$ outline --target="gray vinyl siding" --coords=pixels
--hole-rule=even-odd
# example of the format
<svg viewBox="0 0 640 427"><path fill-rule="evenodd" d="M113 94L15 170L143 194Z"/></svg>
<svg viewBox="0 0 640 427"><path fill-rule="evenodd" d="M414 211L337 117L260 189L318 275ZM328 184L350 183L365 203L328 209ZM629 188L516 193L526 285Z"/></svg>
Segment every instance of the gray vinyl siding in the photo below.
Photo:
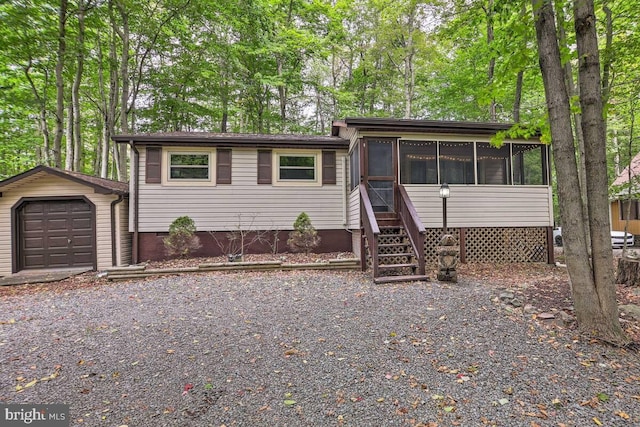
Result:
<svg viewBox="0 0 640 427"><path fill-rule="evenodd" d="M553 214L551 188L544 186L509 186L495 185L462 186L451 185L451 195L447 202L447 227L537 227L553 225ZM404 185L425 227L430 228L442 227L443 204L439 194L439 186Z"/></svg>
<svg viewBox="0 0 640 427"><path fill-rule="evenodd" d="M257 149L233 149L232 158L232 184L216 185L166 185L145 183L145 151L140 149L139 232L166 232L173 220L186 214L193 219L199 231L227 231L237 228L240 223L244 229L265 229L290 230L297 216L304 211L310 216L313 225L318 229L342 229L346 204L343 192L345 182L344 169L340 166L347 151L336 151L336 185L312 186L293 185L289 186L257 185Z"/></svg>
<svg viewBox="0 0 640 427"><path fill-rule="evenodd" d="M526 227L553 226L551 188L543 186L459 186L451 185L451 197L447 202L447 219L449 227ZM442 226L442 200L439 196L439 186L411 185L404 185L425 227L430 228L437 228ZM348 204L348 229L359 229L360 213L359 191L356 187L349 195Z"/></svg>
<svg viewBox="0 0 640 427"><path fill-rule="evenodd" d="M358 133L356 129L352 128L340 128L339 132L339 136L344 139L350 141L349 148L350 151L353 146L358 138Z"/></svg>
<svg viewBox="0 0 640 427"><path fill-rule="evenodd" d="M348 205L348 218L347 223L349 229L359 229L360 225L360 199L359 188L357 187L349 194Z"/></svg>

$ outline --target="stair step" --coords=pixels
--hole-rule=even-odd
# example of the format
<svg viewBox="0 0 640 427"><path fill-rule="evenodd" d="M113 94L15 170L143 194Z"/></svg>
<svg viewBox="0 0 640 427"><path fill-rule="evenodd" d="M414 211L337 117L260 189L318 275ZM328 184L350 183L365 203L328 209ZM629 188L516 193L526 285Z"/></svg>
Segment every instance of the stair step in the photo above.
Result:
<svg viewBox="0 0 640 427"><path fill-rule="evenodd" d="M402 234L382 234L378 235L378 241L385 239L401 239L403 240L408 237L407 236Z"/></svg>
<svg viewBox="0 0 640 427"><path fill-rule="evenodd" d="M410 242L400 242L398 243L378 243L377 247L380 248L402 247L410 247ZM364 246L368 248L370 247L367 241Z"/></svg>
<svg viewBox="0 0 640 427"><path fill-rule="evenodd" d="M407 242L403 243L392 243L378 244L378 248L398 247L408 247L410 244Z"/></svg>
<svg viewBox="0 0 640 427"><path fill-rule="evenodd" d="M425 275L405 275L403 276L386 276L374 278L374 283L378 284L389 283L405 282L416 281L430 281L429 277Z"/></svg>
<svg viewBox="0 0 640 427"><path fill-rule="evenodd" d="M378 254L378 258L391 257L410 257L415 255L412 253L392 253L390 254Z"/></svg>
<svg viewBox="0 0 640 427"><path fill-rule="evenodd" d="M413 263L406 263L404 264L380 264L378 265L378 269L391 269L410 268L417 268L417 264Z"/></svg>

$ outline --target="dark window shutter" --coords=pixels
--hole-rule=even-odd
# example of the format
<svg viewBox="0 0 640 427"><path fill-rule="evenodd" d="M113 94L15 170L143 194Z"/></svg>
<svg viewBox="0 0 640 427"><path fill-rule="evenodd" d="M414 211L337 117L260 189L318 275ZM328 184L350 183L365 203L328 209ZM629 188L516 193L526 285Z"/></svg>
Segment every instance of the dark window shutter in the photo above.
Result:
<svg viewBox="0 0 640 427"><path fill-rule="evenodd" d="M322 184L336 184L336 151L322 151Z"/></svg>
<svg viewBox="0 0 640 427"><path fill-rule="evenodd" d="M162 149L159 147L146 147L146 176L145 183L161 183L161 167Z"/></svg>
<svg viewBox="0 0 640 427"><path fill-rule="evenodd" d="M258 150L258 159L257 184L271 184L272 180L272 161L271 150Z"/></svg>
<svg viewBox="0 0 640 427"><path fill-rule="evenodd" d="M217 163L216 178L217 184L231 184L232 180L231 174L232 162L232 149L217 149Z"/></svg>

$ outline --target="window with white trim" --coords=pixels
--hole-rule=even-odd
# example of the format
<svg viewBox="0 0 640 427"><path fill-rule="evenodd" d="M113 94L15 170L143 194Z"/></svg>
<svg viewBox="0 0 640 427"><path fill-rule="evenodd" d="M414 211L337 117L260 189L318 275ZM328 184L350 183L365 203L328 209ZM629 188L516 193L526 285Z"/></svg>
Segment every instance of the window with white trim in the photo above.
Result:
<svg viewBox="0 0 640 427"><path fill-rule="evenodd" d="M317 154L299 154L284 153L280 154L277 154L277 181L294 182L318 182L318 158Z"/></svg>
<svg viewBox="0 0 640 427"><path fill-rule="evenodd" d="M210 153L204 152L171 152L167 154L169 158L168 164L169 170L168 179L171 181L181 180L198 181L211 181L211 157Z"/></svg>

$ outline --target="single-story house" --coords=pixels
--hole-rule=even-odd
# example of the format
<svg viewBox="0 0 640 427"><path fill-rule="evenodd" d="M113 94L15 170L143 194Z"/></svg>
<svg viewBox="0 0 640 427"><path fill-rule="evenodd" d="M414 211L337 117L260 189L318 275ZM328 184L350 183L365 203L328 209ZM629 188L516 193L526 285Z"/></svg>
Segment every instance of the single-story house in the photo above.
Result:
<svg viewBox="0 0 640 427"><path fill-rule="evenodd" d="M617 176L611 186L613 195L610 201L610 210L612 231L626 231L634 235L640 235L640 152L632 160L630 164ZM629 177L631 177L631 184L629 184ZM629 193L629 186L632 191Z"/></svg>
<svg viewBox="0 0 640 427"><path fill-rule="evenodd" d="M349 118L333 122L331 136L229 134L193 132L117 135L112 140L131 146L131 164L129 230L133 235L133 262L164 258L163 240L172 221L181 216L190 216L195 222L203 245L194 255L221 255L229 250L228 236L242 232L263 233L247 251L286 251L286 236L300 212L306 212L321 236L319 251L353 251L361 257L363 266L370 265L376 278L383 278L404 269L419 276L424 274L425 264L435 262L436 248L443 231L443 201L439 196L442 184L449 184L450 196L447 200L447 231L456 237L462 262L554 262L552 239L553 213L549 147L538 140L506 140L500 148L493 147L489 141L498 132L510 129L506 124L370 118Z"/></svg>
<svg viewBox="0 0 640 427"><path fill-rule="evenodd" d="M97 270L130 264L131 240L128 228L128 184L45 166L39 166L0 182L0 272L1 276L28 270L85 268Z"/></svg>

